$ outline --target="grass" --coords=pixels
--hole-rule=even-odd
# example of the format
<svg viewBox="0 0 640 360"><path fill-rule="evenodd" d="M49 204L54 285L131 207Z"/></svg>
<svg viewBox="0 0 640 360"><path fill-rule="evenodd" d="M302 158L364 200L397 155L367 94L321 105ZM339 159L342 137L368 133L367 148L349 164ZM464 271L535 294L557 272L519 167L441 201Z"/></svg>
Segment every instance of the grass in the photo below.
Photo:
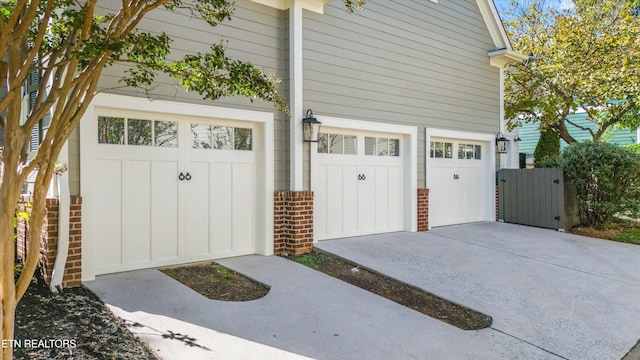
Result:
<svg viewBox="0 0 640 360"><path fill-rule="evenodd" d="M614 218L613 220L606 223L603 229L596 229L589 227L582 227L578 226L571 231L576 234L615 241L640 245L640 221L627 218Z"/></svg>
<svg viewBox="0 0 640 360"><path fill-rule="evenodd" d="M269 288L245 276L223 266L217 263L203 263L199 264L167 268L160 270L164 273L210 299L225 301L248 301L257 299L264 296L268 293Z"/></svg>
<svg viewBox="0 0 640 360"><path fill-rule="evenodd" d="M320 264L329 259L329 255L322 253L315 254L308 254L290 258L292 260L300 264L311 268L315 270L320 270Z"/></svg>
<svg viewBox="0 0 640 360"><path fill-rule="evenodd" d="M634 228L636 229L624 230L617 234L612 237L611 240L628 243L636 244L640 244L640 228Z"/></svg>

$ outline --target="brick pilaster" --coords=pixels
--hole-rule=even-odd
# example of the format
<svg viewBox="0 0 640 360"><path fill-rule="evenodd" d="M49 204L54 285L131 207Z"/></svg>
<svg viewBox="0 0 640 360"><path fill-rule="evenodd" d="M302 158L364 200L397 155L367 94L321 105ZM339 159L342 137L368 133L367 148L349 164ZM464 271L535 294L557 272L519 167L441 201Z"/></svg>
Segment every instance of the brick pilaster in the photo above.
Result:
<svg viewBox="0 0 640 360"><path fill-rule="evenodd" d="M418 217L417 221L418 225L418 231L427 231L429 228L429 189L424 188L418 189L417 210Z"/></svg>
<svg viewBox="0 0 640 360"><path fill-rule="evenodd" d="M285 254L294 256L310 252L313 247L313 191L276 191L274 194L274 252L277 256Z"/></svg>

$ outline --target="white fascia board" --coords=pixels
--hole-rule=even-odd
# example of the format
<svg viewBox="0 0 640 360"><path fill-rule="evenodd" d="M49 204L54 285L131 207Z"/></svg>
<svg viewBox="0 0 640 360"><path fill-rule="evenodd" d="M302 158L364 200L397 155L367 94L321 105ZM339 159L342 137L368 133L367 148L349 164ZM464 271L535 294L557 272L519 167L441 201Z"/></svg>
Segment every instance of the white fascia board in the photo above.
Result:
<svg viewBox="0 0 640 360"><path fill-rule="evenodd" d="M335 0L250 0L263 5L281 10L285 10L291 8L294 4L298 5L304 9L321 14L323 14L324 6L334 1Z"/></svg>
<svg viewBox="0 0 640 360"><path fill-rule="evenodd" d="M491 65L501 68L505 68L512 64L524 61L528 57L514 51L506 32L502 21L492 0L476 0L478 6L491 37L497 50L489 52L490 60Z"/></svg>
<svg viewBox="0 0 640 360"><path fill-rule="evenodd" d="M512 49L512 47L503 24L492 0L476 0L478 6L488 30L489 31L496 48Z"/></svg>

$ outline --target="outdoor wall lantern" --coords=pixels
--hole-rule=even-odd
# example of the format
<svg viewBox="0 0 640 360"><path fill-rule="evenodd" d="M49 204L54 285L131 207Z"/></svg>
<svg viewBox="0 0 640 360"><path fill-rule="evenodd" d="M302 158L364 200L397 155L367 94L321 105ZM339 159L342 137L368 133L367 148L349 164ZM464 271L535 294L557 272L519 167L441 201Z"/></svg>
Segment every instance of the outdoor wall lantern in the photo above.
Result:
<svg viewBox="0 0 640 360"><path fill-rule="evenodd" d="M305 142L318 142L319 133L321 122L315 118L311 109L308 109L305 117L302 121L303 125L303 138Z"/></svg>
<svg viewBox="0 0 640 360"><path fill-rule="evenodd" d="M508 153L509 140L506 138L502 132L497 133L496 142L497 153L502 154Z"/></svg>

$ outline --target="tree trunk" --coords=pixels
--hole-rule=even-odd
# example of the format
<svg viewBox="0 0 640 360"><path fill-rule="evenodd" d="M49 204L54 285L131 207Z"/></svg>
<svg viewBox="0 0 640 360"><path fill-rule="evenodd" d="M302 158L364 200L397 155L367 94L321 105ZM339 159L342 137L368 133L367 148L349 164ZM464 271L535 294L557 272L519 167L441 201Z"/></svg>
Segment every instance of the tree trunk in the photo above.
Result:
<svg viewBox="0 0 640 360"><path fill-rule="evenodd" d="M13 240L13 217L7 215L11 213L7 210L0 220L0 236L3 240L1 263L1 287L0 287L2 302L0 309L0 315L2 315L2 321L0 325L1 340L10 340L14 338L14 328L15 310L17 302L15 295L14 264L14 258L13 254L15 246ZM0 359L7 360L12 358L12 348L9 343L3 342L1 348ZM7 204L3 200L2 207ZM7 242L5 239L11 239Z"/></svg>
<svg viewBox="0 0 640 360"><path fill-rule="evenodd" d="M0 185L0 206L2 210L0 213L0 240L2 252L1 256L1 271L0 284L2 303L0 314L2 317L2 322L0 325L0 332L2 335L2 340L12 340L14 337L14 328L15 312L17 301L15 283L15 256L14 225L13 220L19 192L18 175L8 169L3 175L2 183ZM2 344L2 350L0 359L5 360L12 358L12 347L6 342Z"/></svg>

